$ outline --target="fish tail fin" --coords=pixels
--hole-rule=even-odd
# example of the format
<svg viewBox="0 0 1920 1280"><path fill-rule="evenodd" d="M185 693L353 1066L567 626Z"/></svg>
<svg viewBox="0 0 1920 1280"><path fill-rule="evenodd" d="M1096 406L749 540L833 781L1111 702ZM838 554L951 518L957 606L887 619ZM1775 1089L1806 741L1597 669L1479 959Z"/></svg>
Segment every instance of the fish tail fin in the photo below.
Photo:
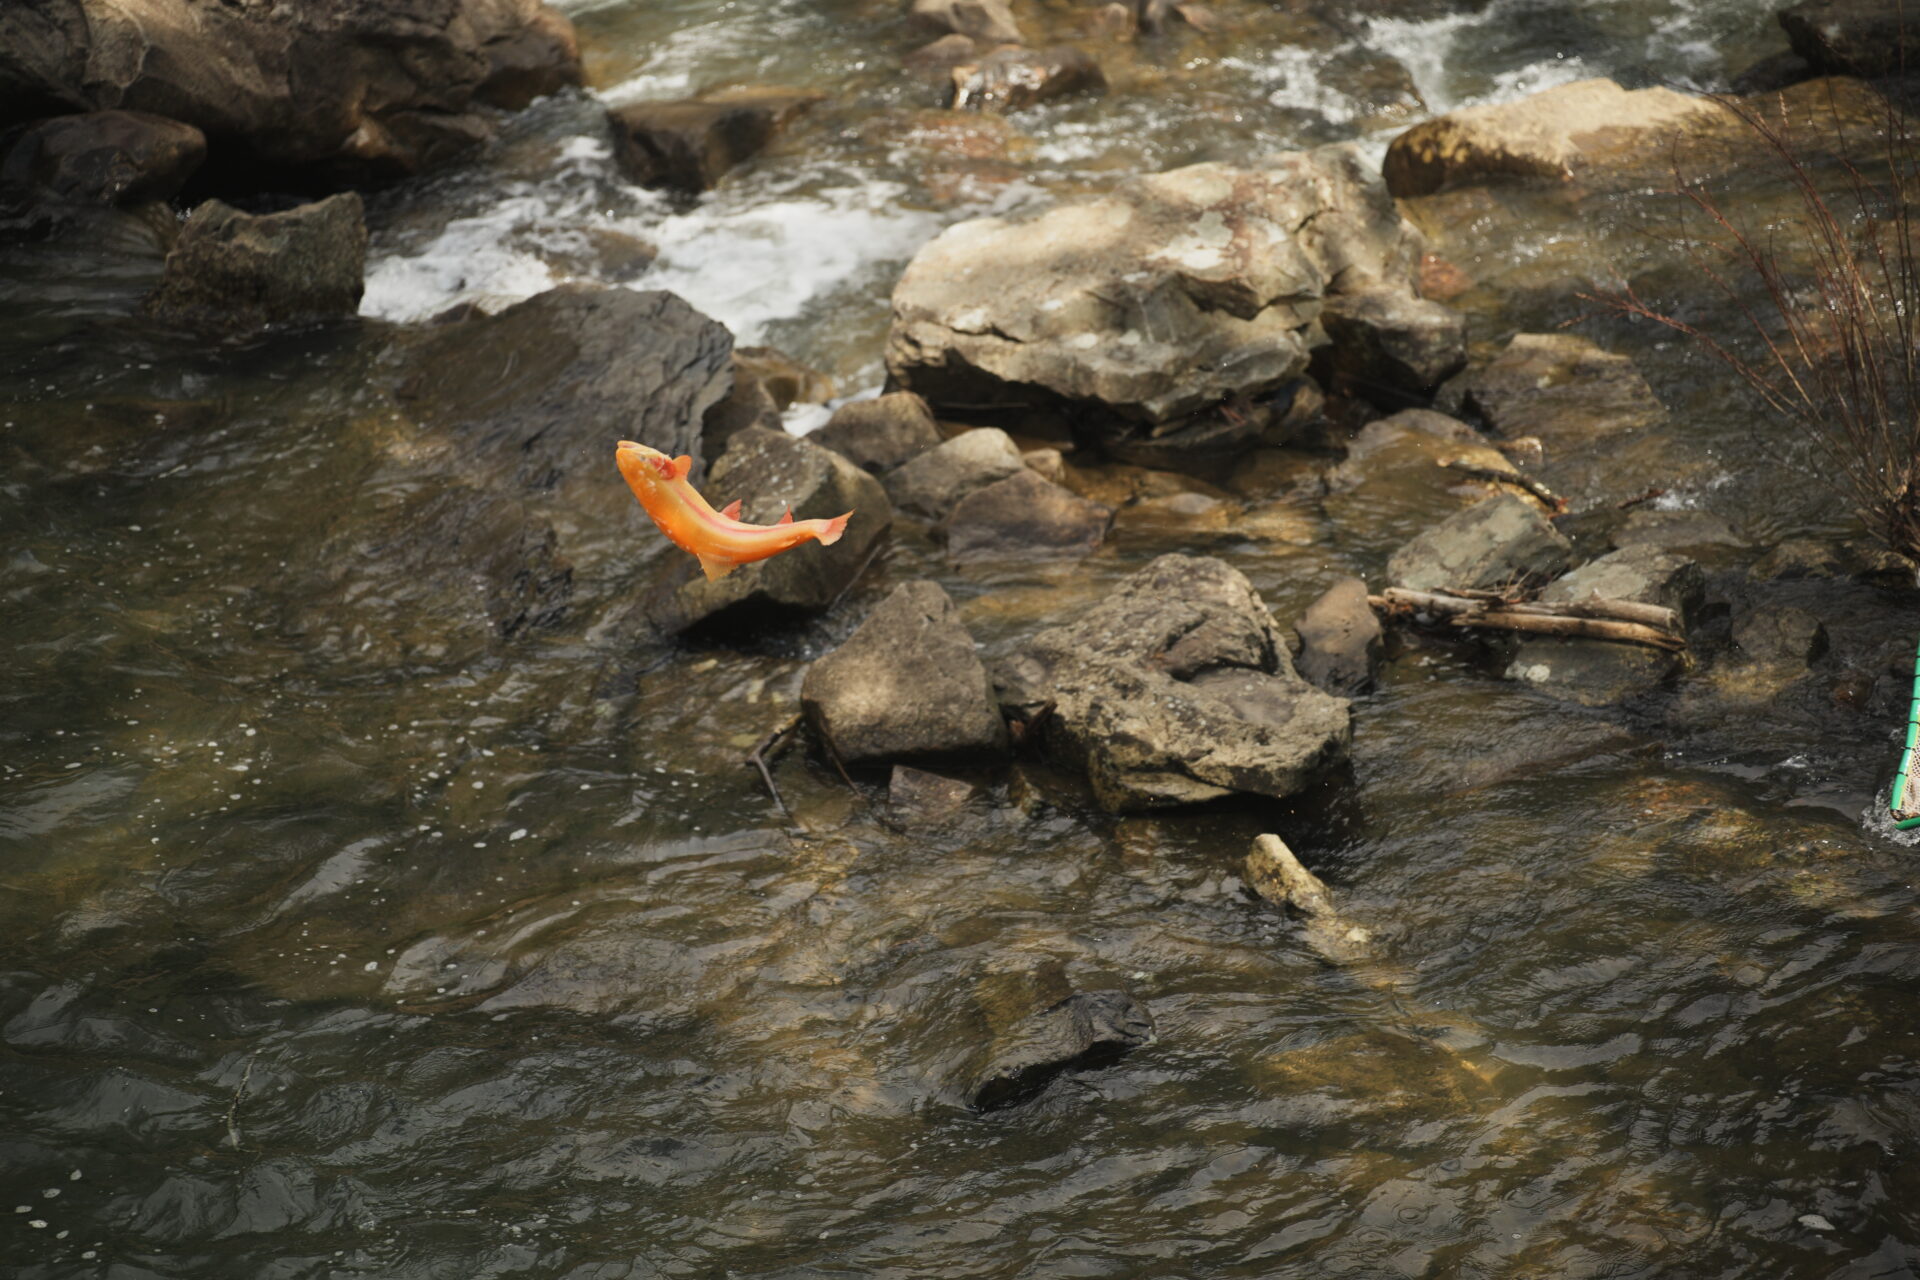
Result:
<svg viewBox="0 0 1920 1280"><path fill-rule="evenodd" d="M818 542L823 545L832 545L841 538L853 513L852 511L826 521L826 528L816 535Z"/></svg>
<svg viewBox="0 0 1920 1280"><path fill-rule="evenodd" d="M708 581L714 581L724 577L740 567L739 562L701 554L698 559Z"/></svg>

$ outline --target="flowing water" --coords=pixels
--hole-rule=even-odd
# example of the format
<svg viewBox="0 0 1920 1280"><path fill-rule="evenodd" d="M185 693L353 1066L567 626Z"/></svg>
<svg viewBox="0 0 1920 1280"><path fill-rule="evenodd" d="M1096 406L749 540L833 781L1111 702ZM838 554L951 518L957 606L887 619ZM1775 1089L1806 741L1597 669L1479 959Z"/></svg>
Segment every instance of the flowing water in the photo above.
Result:
<svg viewBox="0 0 1920 1280"><path fill-rule="evenodd" d="M1765 600L1822 616L1830 648L1808 673L1757 693L1717 667L1620 711L1587 712L1509 683L1477 649L1410 635L1356 715L1353 768L1300 800L1113 819L1071 779L1021 760L944 821L914 822L798 746L777 759L788 823L743 759L794 711L801 674L899 580L938 577L990 655L1074 611L1165 550L1221 554L1288 620L1340 573L1369 573L1434 515L1409 489L1324 500L1299 478L1326 459L1270 452L1222 481L1285 530L1260 541L1137 506L1087 563L957 571L910 525L842 605L814 624L702 646L654 640L629 623L621 592L662 553L621 492L558 525L577 581L562 625L480 644L452 613L398 637L357 630L329 550L428 433L393 392L410 325L462 300L503 301L573 278L675 289L751 342L774 342L861 392L877 387L891 281L917 246L952 220L1098 188L1127 173L1352 138L1371 149L1421 115L1590 75L1714 87L1781 43L1760 3L1495 3L1464 15L1326 18L1223 0L1219 28L1103 47L1111 92L965 128L925 111L930 91L897 70L911 42L893 0L576 2L594 93L537 103L476 163L377 197L365 321L211 349L132 318L160 260L153 229L112 217L51 243L0 247L0 626L0 1273L25 1277L232 1277L1903 1276L1920 1268L1920 929L1913 852L1875 816L1897 751L1920 608L1913 593L1843 577L1776 583ZM1674 418L1610 480L1726 516L1754 542L1852 533L1791 439L1754 447L1754 417L1715 367L1645 326L1596 320L1584 332L1637 358ZM1482 344L1578 317L1580 290L1613 272L1686 288L1646 235L1653 198L1635 192L1566 205L1443 205L1438 245L1477 283L1460 299ZM619 180L600 105L753 80L829 92L767 156L697 202L672 202ZM1032 1104L979 1116L960 1103L964 1074L1040 974L1133 991L1155 1015L1158 1039L1109 1068L1062 1077ZM1375 937L1367 959L1335 966L1239 884L1239 858L1258 832L1279 831ZM1087 11L1048 1L1031 9L1041 34L1072 36ZM1705 552L1717 582L1741 583L1756 549Z"/></svg>

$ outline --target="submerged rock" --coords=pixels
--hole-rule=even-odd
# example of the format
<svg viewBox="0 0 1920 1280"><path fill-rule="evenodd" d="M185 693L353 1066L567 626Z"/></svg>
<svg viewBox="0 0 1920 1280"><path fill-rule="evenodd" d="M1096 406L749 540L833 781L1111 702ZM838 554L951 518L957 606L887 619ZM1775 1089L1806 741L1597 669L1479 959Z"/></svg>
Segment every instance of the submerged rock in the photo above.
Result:
<svg viewBox="0 0 1920 1280"><path fill-rule="evenodd" d="M1398 198L1426 195L1463 184L1515 178L1566 181L1589 169L1659 160L1678 136L1723 124L1727 113L1710 100L1659 87L1629 91L1610 80L1592 79L1555 87L1512 102L1465 108L1418 124L1392 141L1382 165L1387 188Z"/></svg>
<svg viewBox="0 0 1920 1280"><path fill-rule="evenodd" d="M958 811L978 790L972 783L904 765L896 764L891 771L888 790L888 804L898 816L912 823L920 824L937 822Z"/></svg>
<svg viewBox="0 0 1920 1280"><path fill-rule="evenodd" d="M1104 197L1052 207L1028 219L981 218L949 228L920 251L896 285L886 363L893 378L937 406L1062 405L1096 409L1087 426L1099 437L1129 435L1135 427L1168 425L1237 397L1255 399L1297 377L1305 367L1322 301L1331 294L1373 288L1410 288L1421 242L1349 151L1336 149L1281 155L1258 169L1205 164L1129 180Z"/></svg>
<svg viewBox="0 0 1920 1280"><path fill-rule="evenodd" d="M392 180L471 150L493 135L497 124L488 107L518 108L534 97L582 81L577 46L569 20L535 0L304 0L296 4L206 4L191 0L65 0L61 3L8 3L0 13L0 110L20 102L61 103L80 110L120 109L155 113L197 128L214 140L214 160L302 170L302 179L346 183Z"/></svg>
<svg viewBox="0 0 1920 1280"><path fill-rule="evenodd" d="M1302 645L1296 661L1301 675L1319 688L1343 697L1363 692L1373 685L1384 650L1384 630L1368 602L1365 582L1355 577L1340 578L1310 605L1295 625Z"/></svg>
<svg viewBox="0 0 1920 1280"><path fill-rule="evenodd" d="M912 21L926 34L950 33L986 44L1021 43L1024 38L1006 0L912 0L909 10Z"/></svg>
<svg viewBox="0 0 1920 1280"><path fill-rule="evenodd" d="M442 484L367 514L346 513L314 552L316 581L298 592L289 627L311 653L333 660L359 663L373 669L401 669L424 665L460 666L499 643L561 620L572 594L571 567L558 555L556 533L512 498L458 484ZM294 566L294 577L304 577L305 566Z"/></svg>
<svg viewBox="0 0 1920 1280"><path fill-rule="evenodd" d="M101 204L124 205L173 199L206 158L206 137L194 126L143 112L112 110L62 116L33 123L18 132L0 160L0 191L15 199L56 199Z"/></svg>
<svg viewBox="0 0 1920 1280"><path fill-rule="evenodd" d="M1085 556L1099 545L1113 516L1110 509L1083 498L1029 469L1025 469L971 493L957 503L947 524L948 556L955 562L1000 558L1048 558Z"/></svg>
<svg viewBox="0 0 1920 1280"><path fill-rule="evenodd" d="M189 216L167 258L164 277L144 308L155 320L205 333L244 334L275 324L307 322L356 315L363 291L367 236L360 196L348 192L277 214L251 216L214 199L201 205Z"/></svg>
<svg viewBox="0 0 1920 1280"><path fill-rule="evenodd" d="M1487 590L1555 576L1565 570L1572 560L1572 543L1549 522L1535 503L1510 495L1499 495L1476 504L1423 533L1396 551L1388 561L1387 578L1393 586L1417 590Z"/></svg>
<svg viewBox="0 0 1920 1280"><path fill-rule="evenodd" d="M1327 474L1326 513L1349 539L1365 545L1375 540L1383 511L1408 520L1441 520L1506 488L1473 474L1440 464L1464 464L1478 471L1518 477L1518 470L1484 435L1459 420L1429 410L1412 409L1369 423L1347 443L1345 459Z"/></svg>
<svg viewBox="0 0 1920 1280"><path fill-rule="evenodd" d="M822 98L816 93L765 87L738 90L708 98L663 102L641 102L609 111L618 160L629 177L639 184L696 193L712 188L726 172L762 150L777 132Z"/></svg>
<svg viewBox="0 0 1920 1280"><path fill-rule="evenodd" d="M963 433L907 461L886 477L887 492L903 510L934 520L944 520L966 494L1027 470L1018 448L1006 433L996 428L978 428Z"/></svg>
<svg viewBox="0 0 1920 1280"><path fill-rule="evenodd" d="M957 110L1004 112L1026 108L1051 99L1078 92L1092 92L1106 88L1106 80L1097 63L1084 51L1065 45L1032 51L1018 46L1000 46L974 61L955 66L950 73L953 92L951 106Z"/></svg>
<svg viewBox="0 0 1920 1280"><path fill-rule="evenodd" d="M836 410L830 420L807 437L812 442L833 450L873 474L882 475L941 444L941 437L931 412L923 399L909 392L897 392L847 404Z"/></svg>
<svg viewBox="0 0 1920 1280"><path fill-rule="evenodd" d="M1647 646L1590 639L1541 637L1529 639L1519 646L1506 672L1510 677L1587 706L1608 706L1658 686L1686 665L1682 655ZM1704 598L1704 575L1695 562L1645 545L1619 550L1586 564L1549 585L1539 598L1545 603L1568 603L1591 597L1659 605L1676 611L1684 628Z"/></svg>
<svg viewBox="0 0 1920 1280"><path fill-rule="evenodd" d="M1667 412L1629 357L1607 351L1573 334L1518 334L1492 363L1466 377L1462 399L1468 411L1483 418L1491 430L1509 438L1537 436L1550 451L1570 449L1663 423Z"/></svg>
<svg viewBox="0 0 1920 1280"><path fill-rule="evenodd" d="M1008 733L974 643L946 592L931 580L902 583L875 608L847 641L809 667L801 689L801 704L811 725L844 764L857 765L899 761L962 760L1005 755Z"/></svg>
<svg viewBox="0 0 1920 1280"><path fill-rule="evenodd" d="M769 559L747 564L717 580L705 580L691 556L677 555L670 560L645 606L650 619L668 632L740 624L823 611L846 591L892 526L892 509L878 481L836 454L781 431L751 428L734 435L725 454L713 464L705 495L716 509L742 500L741 520L772 525L790 508L796 520L834 517L850 511L854 514L839 542L827 547L813 541Z"/></svg>
<svg viewBox="0 0 1920 1280"><path fill-rule="evenodd" d="M1168 555L1151 563L1071 624L1041 631L995 669L1002 703L1026 720L1047 709L1041 739L1048 753L1086 773L1102 806L1116 812L1211 800L1237 791L1279 797L1295 793L1345 756L1351 733L1347 701L1315 690L1297 675L1273 619L1244 576L1219 560Z"/></svg>
<svg viewBox="0 0 1920 1280"><path fill-rule="evenodd" d="M1111 1065L1129 1050L1149 1043L1154 1038L1154 1021L1144 1005L1123 990L1080 991L1014 1025L993 1044L988 1062L967 1088L967 1103L976 1110L989 1111L1020 1104L1039 1094L1056 1077L1067 1070L1089 1070Z"/></svg>

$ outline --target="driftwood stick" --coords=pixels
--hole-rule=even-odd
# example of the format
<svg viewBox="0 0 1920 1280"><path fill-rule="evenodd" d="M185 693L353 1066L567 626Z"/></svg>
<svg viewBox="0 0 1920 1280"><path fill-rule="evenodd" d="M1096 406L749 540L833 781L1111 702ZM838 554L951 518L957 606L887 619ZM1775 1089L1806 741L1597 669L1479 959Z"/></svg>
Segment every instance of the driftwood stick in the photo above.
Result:
<svg viewBox="0 0 1920 1280"><path fill-rule="evenodd" d="M765 735L755 746L747 757L746 762L756 767L773 799L790 822L797 821L778 790L768 765L769 753L777 756L779 748L800 724L801 716L797 713L785 724Z"/></svg>
<svg viewBox="0 0 1920 1280"><path fill-rule="evenodd" d="M1474 464L1458 459L1440 459L1437 465L1477 479L1519 487L1544 503L1556 514L1564 514L1568 509L1568 502L1541 482L1517 471L1507 472Z"/></svg>
<svg viewBox="0 0 1920 1280"><path fill-rule="evenodd" d="M1687 647L1673 612L1662 607L1595 597L1565 604L1507 601L1483 592L1470 595L1389 588L1379 595L1369 597L1370 605L1390 617L1426 614L1456 626L1587 638L1638 644L1674 651Z"/></svg>

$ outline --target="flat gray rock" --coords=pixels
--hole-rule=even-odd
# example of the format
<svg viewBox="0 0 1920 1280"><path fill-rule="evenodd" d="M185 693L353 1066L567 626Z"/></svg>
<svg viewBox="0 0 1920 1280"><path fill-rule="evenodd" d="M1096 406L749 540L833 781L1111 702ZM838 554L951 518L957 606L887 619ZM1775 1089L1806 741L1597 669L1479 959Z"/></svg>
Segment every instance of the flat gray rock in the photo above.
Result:
<svg viewBox="0 0 1920 1280"><path fill-rule="evenodd" d="M1025 469L969 494L956 505L947 525L948 556L957 563L986 559L1065 558L1084 556L1099 546L1112 519L1111 509L1079 496L1029 469Z"/></svg>
<svg viewBox="0 0 1920 1280"><path fill-rule="evenodd" d="M1007 433L996 428L984 427L965 432L911 459L887 475L885 482L889 494L900 509L934 521L944 520L967 494L1027 469L1019 450Z"/></svg>
<svg viewBox="0 0 1920 1280"><path fill-rule="evenodd" d="M1387 578L1393 586L1416 590L1491 589L1527 580L1551 578L1565 570L1572 558L1572 544L1555 529L1536 504L1516 496L1504 494L1484 500L1429 529L1394 552L1387 565Z"/></svg>
<svg viewBox="0 0 1920 1280"><path fill-rule="evenodd" d="M276 214L250 215L216 200L205 201L189 216L167 257L163 281L145 303L145 312L157 321L207 334L243 335L274 325L356 316L364 287L367 235L361 198L350 191Z"/></svg>
<svg viewBox="0 0 1920 1280"><path fill-rule="evenodd" d="M1362 692L1373 686L1384 649L1384 630L1368 602L1366 584L1356 577L1341 578L1309 606L1294 627L1303 645L1295 663L1302 676L1322 690L1345 697Z"/></svg>

